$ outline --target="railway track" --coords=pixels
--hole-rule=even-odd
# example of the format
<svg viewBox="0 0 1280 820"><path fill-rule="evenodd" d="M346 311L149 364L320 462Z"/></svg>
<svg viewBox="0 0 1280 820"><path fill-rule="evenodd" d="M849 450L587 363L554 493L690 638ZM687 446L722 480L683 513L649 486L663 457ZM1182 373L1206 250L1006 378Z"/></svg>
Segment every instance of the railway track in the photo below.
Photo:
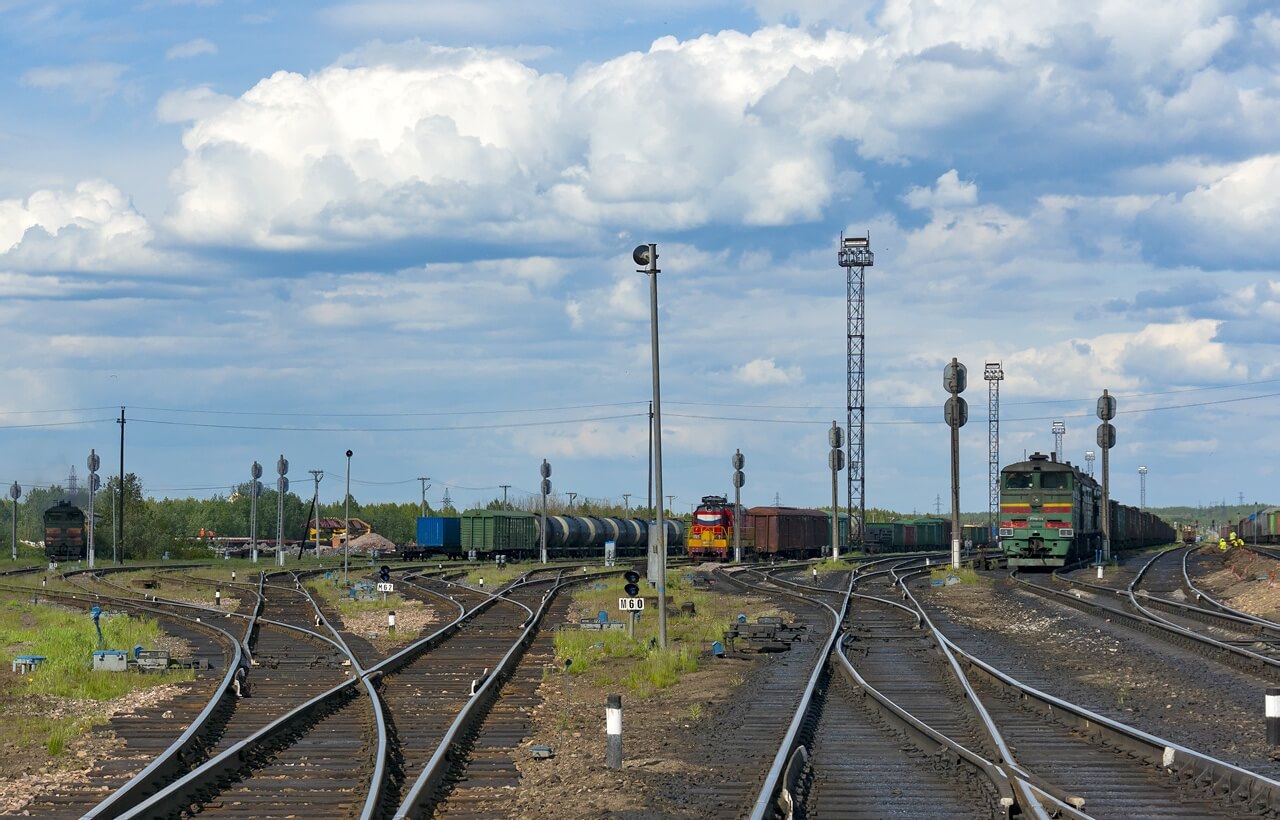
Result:
<svg viewBox="0 0 1280 820"><path fill-rule="evenodd" d="M1273 814L1280 809L1280 782L1115 721L1048 694L999 671L992 663L966 652L934 629L939 645L953 653L1009 747L1017 766L1043 784L1042 790L1092 817L1210 817ZM902 575L899 585L930 628L934 628Z"/></svg>
<svg viewBox="0 0 1280 820"><path fill-rule="evenodd" d="M1099 584L1056 571L1049 577L1010 573L1009 577L1024 588L1086 612L1103 615L1113 621L1250 674L1272 681L1280 681L1280 656L1266 640L1259 641L1255 629L1262 625L1242 623L1239 619L1189 601L1176 601L1142 588L1148 576L1153 577L1156 592L1165 591L1175 583L1172 563L1163 561L1174 549L1157 554L1147 561L1124 587ZM1066 585L1070 590L1059 589L1054 584ZM1152 567L1160 567L1153 576Z"/></svg>

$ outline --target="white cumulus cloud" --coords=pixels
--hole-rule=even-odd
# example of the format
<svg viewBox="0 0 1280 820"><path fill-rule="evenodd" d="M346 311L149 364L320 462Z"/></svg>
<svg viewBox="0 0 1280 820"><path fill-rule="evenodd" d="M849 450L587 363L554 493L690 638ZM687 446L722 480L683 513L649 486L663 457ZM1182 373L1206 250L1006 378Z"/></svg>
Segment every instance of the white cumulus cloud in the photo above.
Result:
<svg viewBox="0 0 1280 820"><path fill-rule="evenodd" d="M160 257L147 247L154 235L151 227L116 186L101 180L81 181L73 190L38 190L24 199L0 199L0 266L32 270L56 269L109 270L154 266Z"/></svg>
<svg viewBox="0 0 1280 820"><path fill-rule="evenodd" d="M788 385L800 383L803 379L803 374L801 368L797 366L787 367L779 367L773 358L758 358L744 364L734 370L733 375L736 381L749 385Z"/></svg>

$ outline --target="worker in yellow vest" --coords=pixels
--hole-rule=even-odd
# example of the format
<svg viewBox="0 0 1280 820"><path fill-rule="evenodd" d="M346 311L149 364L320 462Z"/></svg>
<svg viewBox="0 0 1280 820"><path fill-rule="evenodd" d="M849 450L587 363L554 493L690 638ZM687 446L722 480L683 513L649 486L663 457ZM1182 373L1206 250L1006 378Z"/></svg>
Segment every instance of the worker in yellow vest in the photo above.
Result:
<svg viewBox="0 0 1280 820"><path fill-rule="evenodd" d="M1220 551L1226 551L1228 547L1226 539L1220 537L1219 542L1219 547Z"/></svg>

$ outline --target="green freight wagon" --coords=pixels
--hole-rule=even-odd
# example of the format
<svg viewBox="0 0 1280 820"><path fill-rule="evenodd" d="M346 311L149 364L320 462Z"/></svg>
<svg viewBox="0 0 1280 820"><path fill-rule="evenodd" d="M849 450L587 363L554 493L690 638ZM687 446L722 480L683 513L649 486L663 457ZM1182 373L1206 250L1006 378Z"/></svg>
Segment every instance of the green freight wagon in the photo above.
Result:
<svg viewBox="0 0 1280 820"><path fill-rule="evenodd" d="M894 524L886 522L875 522L865 524L866 535L865 542L874 552L889 551L894 545Z"/></svg>
<svg viewBox="0 0 1280 820"><path fill-rule="evenodd" d="M530 513L515 511L476 509L463 512L461 516L461 549L465 554L473 550L482 558L494 554L503 554L513 558L534 555L539 549L537 522L536 516Z"/></svg>

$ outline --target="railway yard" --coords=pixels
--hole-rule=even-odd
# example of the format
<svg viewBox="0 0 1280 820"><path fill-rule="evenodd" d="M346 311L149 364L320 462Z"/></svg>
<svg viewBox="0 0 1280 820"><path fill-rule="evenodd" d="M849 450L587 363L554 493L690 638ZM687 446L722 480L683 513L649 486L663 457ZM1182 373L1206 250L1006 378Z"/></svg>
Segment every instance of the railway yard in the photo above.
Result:
<svg viewBox="0 0 1280 820"><path fill-rule="evenodd" d="M229 572L207 562L52 574L38 567L8 571L0 581L6 608L87 614L96 605L107 619L153 619L163 633L173 677L110 699L57 754L42 740L7 738L0 761L2 813L36 817L805 817L1273 817L1280 809L1280 748L1269 744L1263 704L1267 687L1280 685L1280 592L1275 583L1280 557L1249 545L1221 552L1215 547L1171 546L1129 555L1116 566L1047 572L948 570L938 554L858 556L813 573L809 562L686 565L670 570L672 650L656 650L653 617L642 617L635 636L600 624L623 617L600 607L621 589L623 567L576 563L518 565L482 584L455 563L396 565L391 600L355 603L333 593L340 570L327 567ZM607 767L606 698L623 695L622 767ZM13 677L1 692L12 715L24 700ZM394 607L415 616L392 627ZM374 580L372 566L351 575Z"/></svg>

